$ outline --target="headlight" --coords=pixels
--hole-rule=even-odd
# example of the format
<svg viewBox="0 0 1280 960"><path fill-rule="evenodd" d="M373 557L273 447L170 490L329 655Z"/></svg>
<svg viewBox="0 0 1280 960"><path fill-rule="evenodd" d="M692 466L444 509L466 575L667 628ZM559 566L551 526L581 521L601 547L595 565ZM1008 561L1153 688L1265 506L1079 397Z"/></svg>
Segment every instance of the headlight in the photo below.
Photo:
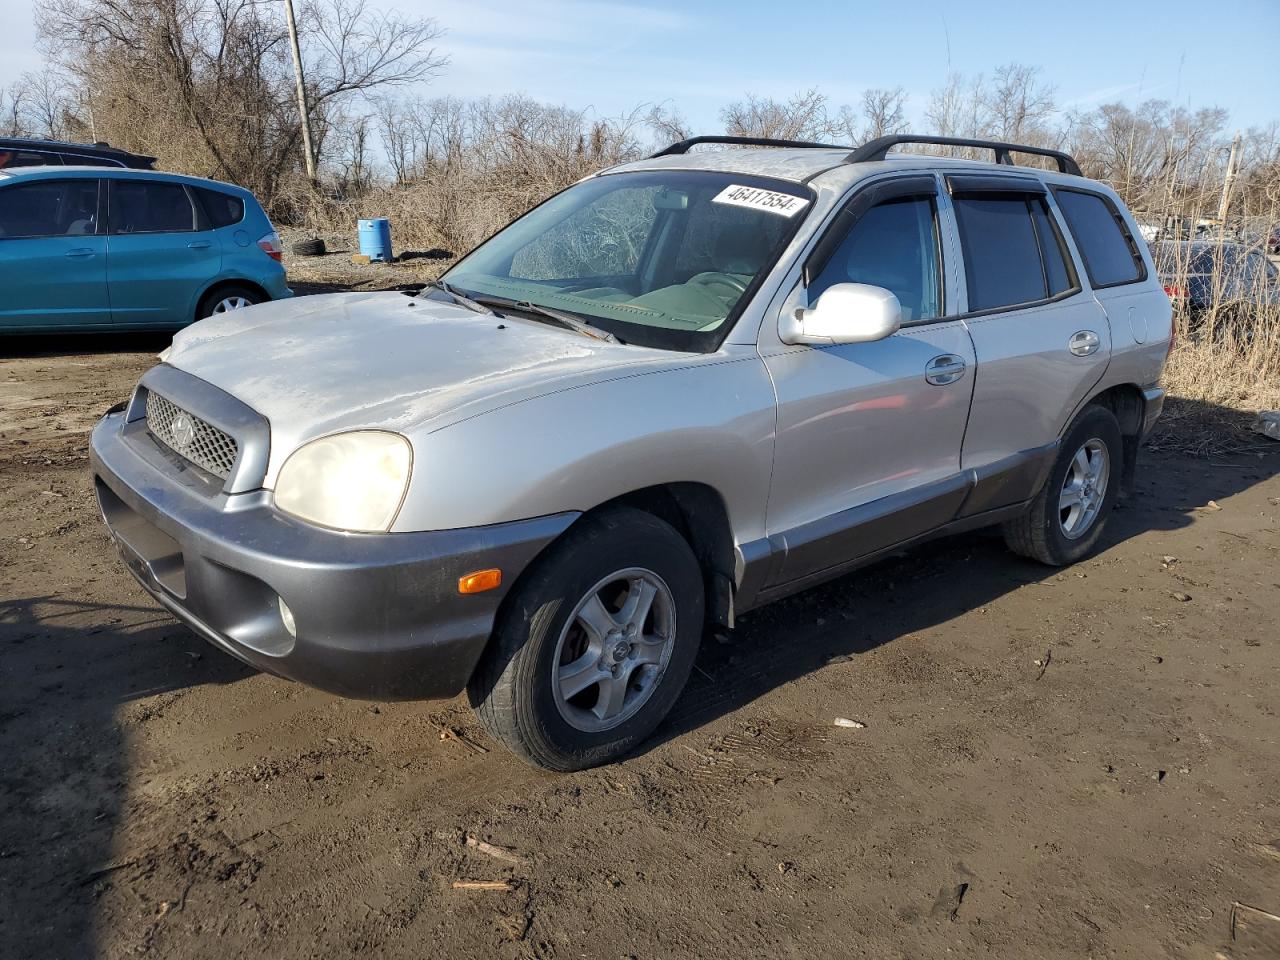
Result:
<svg viewBox="0 0 1280 960"><path fill-rule="evenodd" d="M384 532L389 529L399 509L408 484L412 456L409 441L397 434L379 431L357 431L324 437L305 444L293 452L283 466L276 482L275 503L279 509L314 523L343 530L365 532Z"/></svg>

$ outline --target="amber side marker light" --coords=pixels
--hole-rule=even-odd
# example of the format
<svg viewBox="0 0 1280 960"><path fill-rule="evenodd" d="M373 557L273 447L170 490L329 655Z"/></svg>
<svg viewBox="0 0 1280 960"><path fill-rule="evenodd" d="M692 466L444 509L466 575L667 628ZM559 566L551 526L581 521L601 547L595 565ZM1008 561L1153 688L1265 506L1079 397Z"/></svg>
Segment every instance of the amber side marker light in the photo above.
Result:
<svg viewBox="0 0 1280 960"><path fill-rule="evenodd" d="M502 574L500 569L492 568L475 572L462 576L458 582L458 589L460 594L473 594L488 591L500 587L502 580Z"/></svg>

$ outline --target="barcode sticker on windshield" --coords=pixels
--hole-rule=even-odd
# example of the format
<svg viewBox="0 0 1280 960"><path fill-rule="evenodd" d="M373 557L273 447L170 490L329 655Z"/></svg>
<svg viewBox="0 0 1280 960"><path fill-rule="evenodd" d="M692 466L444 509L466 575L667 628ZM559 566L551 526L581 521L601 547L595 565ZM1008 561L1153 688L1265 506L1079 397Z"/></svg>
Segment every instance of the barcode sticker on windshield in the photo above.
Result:
<svg viewBox="0 0 1280 960"><path fill-rule="evenodd" d="M750 208L775 213L789 217L803 210L809 203L808 199L788 194L742 185L730 185L714 198L714 202Z"/></svg>

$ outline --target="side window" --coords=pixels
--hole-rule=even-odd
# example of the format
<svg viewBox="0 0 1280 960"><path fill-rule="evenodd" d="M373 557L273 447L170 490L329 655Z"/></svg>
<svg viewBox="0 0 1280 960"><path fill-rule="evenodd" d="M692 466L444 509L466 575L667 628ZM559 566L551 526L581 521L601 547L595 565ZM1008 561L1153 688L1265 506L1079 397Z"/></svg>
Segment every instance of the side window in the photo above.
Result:
<svg viewBox="0 0 1280 960"><path fill-rule="evenodd" d="M57 166L62 165L62 161L57 154L4 148L0 148L0 168L8 168L51 165Z"/></svg>
<svg viewBox="0 0 1280 960"><path fill-rule="evenodd" d="M1037 198L1029 201L1043 262L1048 296L1053 297L1075 288L1078 282L1063 239L1044 200Z"/></svg>
<svg viewBox="0 0 1280 960"><path fill-rule="evenodd" d="M156 233L161 232L189 232L195 228L195 213L185 188L179 183L125 179L112 179L109 214L112 234Z"/></svg>
<svg viewBox="0 0 1280 960"><path fill-rule="evenodd" d="M1144 274L1143 264L1135 243L1110 201L1100 195L1064 189L1055 191L1055 197L1080 251L1092 284L1097 288L1132 282L1142 279Z"/></svg>
<svg viewBox="0 0 1280 960"><path fill-rule="evenodd" d="M810 305L831 285L844 282L864 283L890 289L901 303L904 321L935 319L941 315L940 262L934 205L930 198L910 197L885 202L873 207L854 224L808 288Z"/></svg>
<svg viewBox="0 0 1280 960"><path fill-rule="evenodd" d="M513 258L509 273L512 278L534 280L585 280L634 275L656 217L654 198L659 188L655 186L616 188L576 211L523 247Z"/></svg>
<svg viewBox="0 0 1280 960"><path fill-rule="evenodd" d="M1003 194L956 195L953 200L963 250L970 312L1016 305L1047 299L1049 289L1032 213L1032 206L1026 197Z"/></svg>
<svg viewBox="0 0 1280 960"><path fill-rule="evenodd" d="M41 180L0 189L0 238L95 235L97 228L98 184L95 180L59 181Z"/></svg>
<svg viewBox="0 0 1280 960"><path fill-rule="evenodd" d="M195 190L205 211L208 221L213 228L227 227L240 222L244 217L244 202L238 197L210 189L197 187Z"/></svg>

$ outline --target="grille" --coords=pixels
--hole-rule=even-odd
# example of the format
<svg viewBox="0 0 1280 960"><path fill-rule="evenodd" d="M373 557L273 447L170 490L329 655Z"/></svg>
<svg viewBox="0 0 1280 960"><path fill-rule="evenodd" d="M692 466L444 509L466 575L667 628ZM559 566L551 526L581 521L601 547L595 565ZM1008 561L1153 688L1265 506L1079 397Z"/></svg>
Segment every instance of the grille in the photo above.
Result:
<svg viewBox="0 0 1280 960"><path fill-rule="evenodd" d="M147 427L153 436L185 459L224 480L229 477L238 453L238 444L232 436L178 406L166 398L152 391L148 391L146 403Z"/></svg>

